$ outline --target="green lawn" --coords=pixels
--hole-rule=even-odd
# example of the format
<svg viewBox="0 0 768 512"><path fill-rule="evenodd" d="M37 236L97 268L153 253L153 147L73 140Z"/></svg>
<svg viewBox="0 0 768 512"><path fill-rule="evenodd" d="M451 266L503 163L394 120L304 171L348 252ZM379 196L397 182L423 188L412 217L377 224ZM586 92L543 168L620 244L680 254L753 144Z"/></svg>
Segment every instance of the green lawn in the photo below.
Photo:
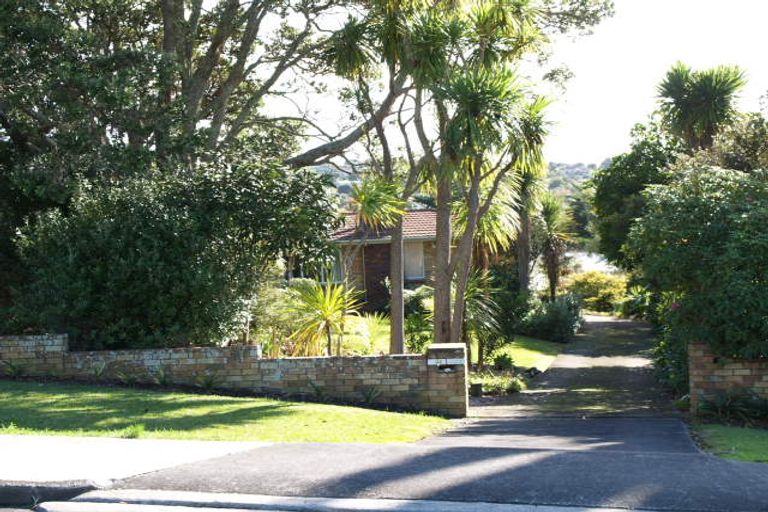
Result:
<svg viewBox="0 0 768 512"><path fill-rule="evenodd" d="M516 366L528 368L535 367L541 371L547 370L557 356L564 349L564 344L547 341L520 335L516 335L515 340L511 343L498 350L497 353L505 353L511 356ZM473 346L473 356L474 362L476 362L477 350Z"/></svg>
<svg viewBox="0 0 768 512"><path fill-rule="evenodd" d="M768 462L768 429L734 427L730 426L705 424L695 427L707 450L718 456L729 459L752 462Z"/></svg>
<svg viewBox="0 0 768 512"><path fill-rule="evenodd" d="M242 441L306 442L352 442L379 443L416 441L449 427L449 420L429 415L397 413L342 406L281 401L270 399L201 395L127 388L11 381L0 381L0 434L11 434L124 437Z"/></svg>

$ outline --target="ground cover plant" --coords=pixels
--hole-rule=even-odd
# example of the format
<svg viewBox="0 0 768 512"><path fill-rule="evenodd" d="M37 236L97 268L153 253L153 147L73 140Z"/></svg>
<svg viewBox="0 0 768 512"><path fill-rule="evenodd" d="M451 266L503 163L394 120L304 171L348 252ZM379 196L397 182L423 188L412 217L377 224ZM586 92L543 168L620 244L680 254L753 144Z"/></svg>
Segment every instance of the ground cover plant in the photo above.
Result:
<svg viewBox="0 0 768 512"><path fill-rule="evenodd" d="M483 394L488 395L502 395L515 393L527 388L527 382L523 377L512 372L502 371L484 370L484 371L473 373L470 377L470 384L483 384Z"/></svg>
<svg viewBox="0 0 768 512"><path fill-rule="evenodd" d="M448 427L449 421L442 418L428 415L381 411L327 404L301 403L263 398L248 398L112 387L99 387L87 385L7 381L0 380L0 434L124 437L242 441L306 442L352 442L379 443L416 441Z"/></svg>

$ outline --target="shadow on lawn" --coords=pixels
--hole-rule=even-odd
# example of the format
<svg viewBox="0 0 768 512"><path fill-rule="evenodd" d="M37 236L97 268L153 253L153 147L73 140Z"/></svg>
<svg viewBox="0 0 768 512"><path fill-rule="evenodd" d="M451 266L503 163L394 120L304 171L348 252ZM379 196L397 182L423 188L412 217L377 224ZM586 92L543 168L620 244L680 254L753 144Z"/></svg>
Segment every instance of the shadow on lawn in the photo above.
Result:
<svg viewBox="0 0 768 512"><path fill-rule="evenodd" d="M147 431L160 430L189 431L227 425L247 424L273 417L296 414L297 405L273 400L207 396L111 387L102 389L74 384L37 384L5 381L0 383L0 426L12 425L22 429L44 430L53 432L79 430L97 432L119 431L138 424L143 424Z"/></svg>

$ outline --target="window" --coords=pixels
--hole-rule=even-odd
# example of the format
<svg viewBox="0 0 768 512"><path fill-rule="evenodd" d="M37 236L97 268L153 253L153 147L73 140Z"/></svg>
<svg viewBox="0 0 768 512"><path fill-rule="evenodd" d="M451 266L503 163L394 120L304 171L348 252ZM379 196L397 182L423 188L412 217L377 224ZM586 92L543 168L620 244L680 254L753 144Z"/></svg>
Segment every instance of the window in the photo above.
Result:
<svg viewBox="0 0 768 512"><path fill-rule="evenodd" d="M328 277L330 277L332 283L341 283L344 279L344 274L342 266L342 258L340 253L336 252L334 256L332 267L328 268L321 266L320 271L320 282L324 283L328 283Z"/></svg>
<svg viewBox="0 0 768 512"><path fill-rule="evenodd" d="M406 242L404 245L404 276L406 280L417 280L425 278L424 259L424 244L421 242Z"/></svg>

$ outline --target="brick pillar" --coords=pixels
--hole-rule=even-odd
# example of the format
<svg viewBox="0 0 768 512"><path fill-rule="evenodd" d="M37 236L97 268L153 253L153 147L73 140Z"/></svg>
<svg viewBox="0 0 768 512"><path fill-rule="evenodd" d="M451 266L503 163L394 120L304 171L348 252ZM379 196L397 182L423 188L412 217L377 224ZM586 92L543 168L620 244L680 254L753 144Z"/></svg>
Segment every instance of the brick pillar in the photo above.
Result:
<svg viewBox="0 0 768 512"><path fill-rule="evenodd" d="M702 400L720 393L731 392L739 390L750 390L763 397L768 399L768 358L761 358L753 360L735 359L717 356L711 350L707 344L699 342L689 344L688 349L689 365L690 409L693 414L697 412Z"/></svg>
<svg viewBox="0 0 768 512"><path fill-rule="evenodd" d="M713 358L709 352L708 347L703 342L691 342L688 346L689 380L689 398L690 412L695 415L698 410L702 397L709 386L708 380L710 375L714 373L715 365Z"/></svg>
<svg viewBox="0 0 768 512"><path fill-rule="evenodd" d="M469 405L468 400L468 374L465 344L457 344L436 344L429 347L426 357L427 363L428 409L452 417L467 417Z"/></svg>

